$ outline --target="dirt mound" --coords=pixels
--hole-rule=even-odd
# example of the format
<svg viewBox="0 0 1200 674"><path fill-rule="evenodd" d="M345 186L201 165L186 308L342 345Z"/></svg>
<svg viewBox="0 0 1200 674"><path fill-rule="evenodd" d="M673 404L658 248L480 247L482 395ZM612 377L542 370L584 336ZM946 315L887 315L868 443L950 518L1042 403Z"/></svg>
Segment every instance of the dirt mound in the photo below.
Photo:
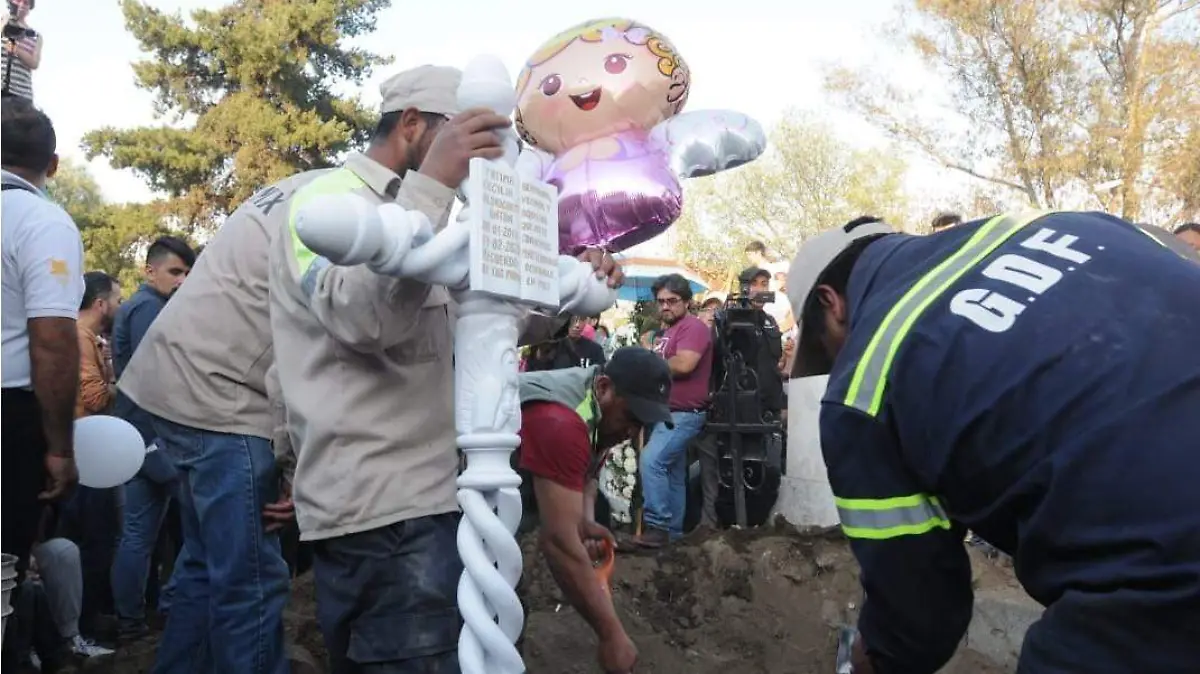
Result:
<svg viewBox="0 0 1200 674"><path fill-rule="evenodd" d="M613 582L614 598L619 614L640 651L639 671L709 674L745 673L834 674L837 625L854 622L861 597L857 564L840 534L799 534L792 531L753 530L728 532L691 539L657 554L620 556ZM595 672L593 635L586 623L564 602L547 569L527 541L526 550L527 599L530 611L525 646L526 664L532 674L570 674ZM949 674L992 674L1001 672L974 653L964 650L943 671Z"/></svg>
<svg viewBox="0 0 1200 674"><path fill-rule="evenodd" d="M640 651L639 671L655 673L724 674L734 670L740 674L834 674L837 625L854 621L861 596L857 565L840 533L800 534L788 529L733 531L691 538L657 554L619 556L612 587L618 612ZM532 536L523 541L526 562L522 590L528 609L524 654L530 674L579 674L595 672L595 639L589 626L567 605L537 550ZM309 652L319 662L324 662L324 647L316 621L311 575L294 582L292 600L285 617L289 640ZM155 638L143 642L124 647L99 670L135 674L151 671ZM1000 674L1003 670L963 648L943 672L947 674ZM1010 572L978 557L976 587L1014 584Z"/></svg>

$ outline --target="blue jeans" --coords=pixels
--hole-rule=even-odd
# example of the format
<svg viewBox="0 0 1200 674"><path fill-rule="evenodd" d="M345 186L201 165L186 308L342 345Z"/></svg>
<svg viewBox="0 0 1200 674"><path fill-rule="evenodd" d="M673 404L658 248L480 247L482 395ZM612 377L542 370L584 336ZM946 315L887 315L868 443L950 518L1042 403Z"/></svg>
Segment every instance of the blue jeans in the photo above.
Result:
<svg viewBox="0 0 1200 674"><path fill-rule="evenodd" d="M122 630L135 630L145 625L145 602L151 565L154 561L156 545L172 498L177 498L179 476L170 458L162 450L148 453L137 475L123 487L125 501L121 536L112 570L112 583L116 613ZM118 396L117 413L136 428L147 446L156 443L157 437L154 428L154 416L123 396ZM171 576L158 592L158 609L162 614L168 612L175 580ZM154 582L162 581L155 572Z"/></svg>
<svg viewBox="0 0 1200 674"><path fill-rule="evenodd" d="M675 429L668 429L664 424L655 426L641 454L640 461L644 514L644 521L647 526L668 531L672 539L681 536L686 508L687 482L687 470L686 461L688 443L703 430L706 415L702 412L671 412Z"/></svg>
<svg viewBox="0 0 1200 674"><path fill-rule="evenodd" d="M280 550L279 535L265 533L262 513L264 505L278 498L278 478L270 442L263 438L205 431L154 418L154 428L162 449L180 472L179 499L184 543L173 572L175 587L167 623L158 648L154 674L230 673L247 674L286 674L288 667L284 652L282 616L289 588L288 572Z"/></svg>
<svg viewBox="0 0 1200 674"><path fill-rule="evenodd" d="M145 596L152 555L171 499L178 490L178 479L163 483L151 478L149 474L168 472L174 474L174 468L161 450L146 455L145 463L158 466L144 465L142 471L123 486L125 498L122 534L112 568L112 583L116 613L123 629L131 629L145 624ZM159 611L168 611L175 581L173 575L160 592Z"/></svg>

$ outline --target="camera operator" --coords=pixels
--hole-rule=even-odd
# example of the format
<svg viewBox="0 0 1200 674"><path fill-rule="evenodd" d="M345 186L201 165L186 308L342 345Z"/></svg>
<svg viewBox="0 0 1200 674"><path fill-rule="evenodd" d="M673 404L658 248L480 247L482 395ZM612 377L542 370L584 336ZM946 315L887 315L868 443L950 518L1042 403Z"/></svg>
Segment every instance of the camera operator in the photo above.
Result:
<svg viewBox="0 0 1200 674"><path fill-rule="evenodd" d="M723 385L734 386L734 382L726 382L726 361L736 353L755 374L759 409L763 419L734 419L735 423L755 423L779 421L786 406L783 375L779 366L785 357L782 334L776 319L765 311L765 306L775 299L769 288L773 273L758 267L750 267L739 275L739 294L730 297L723 312L718 313L716 320L720 357L714 370L712 389L719 391ZM702 506L700 523L702 527L716 528L719 523L716 506L720 488L719 474L721 434L706 431L696 445L700 461ZM755 325L754 331L730 330L730 314L738 314L738 323Z"/></svg>
<svg viewBox="0 0 1200 674"><path fill-rule="evenodd" d="M42 37L26 24L26 18L34 6L36 0L9 0L3 28L3 49L0 53L0 73L2 77L0 84L0 92L4 97L15 96L33 101L32 72L39 67L42 48Z"/></svg>
<svg viewBox="0 0 1200 674"><path fill-rule="evenodd" d="M775 301L775 296L769 289L773 274L768 270L756 267L746 268L738 277L744 295L749 301L750 306L760 313L761 327L761 341L753 365L757 373L759 390L763 408L778 415L785 407L783 377L779 370L779 364L783 357L783 340L782 331L775 317L767 312L766 305Z"/></svg>

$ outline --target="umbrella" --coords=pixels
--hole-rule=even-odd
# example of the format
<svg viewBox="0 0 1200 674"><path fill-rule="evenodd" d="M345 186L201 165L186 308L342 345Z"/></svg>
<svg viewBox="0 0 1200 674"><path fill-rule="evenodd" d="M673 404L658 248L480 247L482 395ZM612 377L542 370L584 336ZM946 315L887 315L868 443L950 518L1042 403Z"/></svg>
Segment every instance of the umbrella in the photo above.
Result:
<svg viewBox="0 0 1200 674"><path fill-rule="evenodd" d="M693 294L700 294L707 290L708 286L698 274L689 270L674 260L637 257L617 257L618 261L622 266L625 276L624 284L618 292L618 299L628 301L650 301L654 299L651 288L653 284L659 277L669 274L679 274L688 280Z"/></svg>

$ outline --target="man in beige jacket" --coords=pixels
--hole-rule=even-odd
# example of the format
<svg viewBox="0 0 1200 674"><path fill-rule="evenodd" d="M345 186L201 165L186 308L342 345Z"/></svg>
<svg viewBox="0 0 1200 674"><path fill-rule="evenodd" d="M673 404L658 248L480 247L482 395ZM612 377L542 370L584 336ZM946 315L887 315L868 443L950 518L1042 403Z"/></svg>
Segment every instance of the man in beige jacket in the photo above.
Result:
<svg viewBox="0 0 1200 674"><path fill-rule="evenodd" d="M452 304L446 288L377 274L366 265L339 268L313 253L295 236L294 219L300 206L317 196L350 192L379 204L393 201L424 214L439 229L447 223L456 188L465 178L471 157L498 158L502 153L498 131L510 121L487 110L457 111L456 92L462 73L452 68L425 66L397 75L383 84L382 117L366 154L351 156L342 168L309 181L289 198L287 236L276 237L270 255L271 323L287 422L296 457L294 496L302 540L314 541L314 565L319 619L335 674L366 671L382 674L458 672L457 647L460 623L455 594L462 567L456 549L457 512L455 479L458 471L453 398Z"/></svg>

